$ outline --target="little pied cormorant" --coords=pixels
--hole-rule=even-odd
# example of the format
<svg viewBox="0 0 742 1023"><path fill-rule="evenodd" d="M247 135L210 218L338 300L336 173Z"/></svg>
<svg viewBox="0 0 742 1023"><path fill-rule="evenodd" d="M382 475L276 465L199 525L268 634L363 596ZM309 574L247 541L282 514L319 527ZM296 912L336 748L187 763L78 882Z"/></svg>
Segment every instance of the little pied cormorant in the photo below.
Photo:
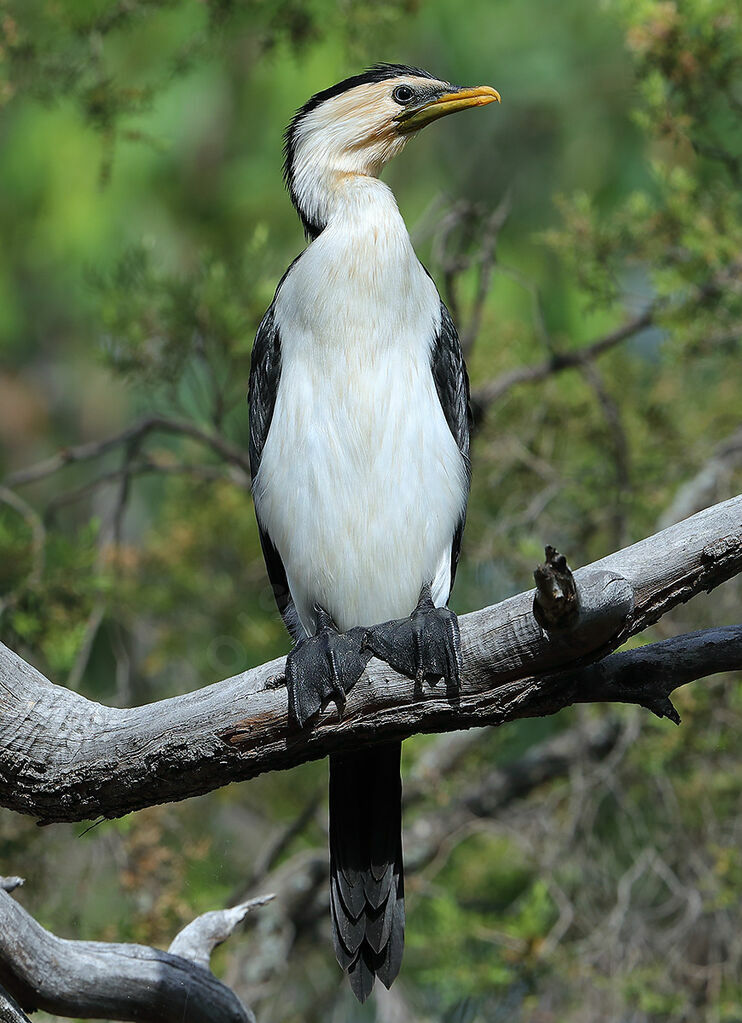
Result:
<svg viewBox="0 0 742 1023"><path fill-rule="evenodd" d="M286 666L290 718L300 727L331 698L341 706L373 654L410 677L459 684L460 645L457 618L446 608L457 564L469 490L469 386L457 332L431 278L418 260L391 190L378 179L384 166L420 128L447 113L500 100L491 87L459 88L408 65L380 64L313 96L294 116L285 135L285 180L310 243L285 273L255 338L249 387L251 472L261 543L278 607L296 643ZM376 975L388 988L401 968L404 926L401 820L400 742L330 756L330 859L332 932L337 958L361 1002L370 994Z"/></svg>

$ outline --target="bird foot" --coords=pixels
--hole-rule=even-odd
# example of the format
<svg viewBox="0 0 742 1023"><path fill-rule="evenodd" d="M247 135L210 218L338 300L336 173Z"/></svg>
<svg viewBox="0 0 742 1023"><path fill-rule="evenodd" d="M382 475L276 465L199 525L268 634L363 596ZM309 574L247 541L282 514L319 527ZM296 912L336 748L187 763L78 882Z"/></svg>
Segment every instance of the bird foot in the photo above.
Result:
<svg viewBox="0 0 742 1023"><path fill-rule="evenodd" d="M289 699L289 720L295 722L300 728L331 699L335 702L341 712L348 694L361 676L373 653L362 648L365 630L359 627L344 633L339 632L330 615L321 608L316 608L318 627L316 634L299 641L288 655L285 673Z"/></svg>
<svg viewBox="0 0 742 1023"><path fill-rule="evenodd" d="M456 615L445 607L437 607L433 604L430 587L424 586L418 604L414 612L408 618L386 622L367 630L363 642L364 647L399 672L415 680L420 684L426 679L434 686L441 678L454 692L458 692L460 684L461 656L460 631Z"/></svg>

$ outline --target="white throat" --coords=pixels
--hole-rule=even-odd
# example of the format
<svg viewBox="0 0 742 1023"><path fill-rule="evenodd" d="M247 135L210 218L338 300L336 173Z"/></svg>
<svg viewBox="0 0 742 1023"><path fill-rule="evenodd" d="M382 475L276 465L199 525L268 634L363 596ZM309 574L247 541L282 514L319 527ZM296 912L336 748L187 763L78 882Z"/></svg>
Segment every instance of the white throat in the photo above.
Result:
<svg viewBox="0 0 742 1023"><path fill-rule="evenodd" d="M417 322L417 338L426 355L439 319L439 299L435 287L418 260L392 190L377 178L359 174L346 174L333 179L331 188L322 195L325 215L322 232L307 249L277 297L277 306L283 310L292 298L292 315L301 319L304 309L307 313L306 329L323 348L339 333L344 346L356 359L369 345L373 348L398 345L408 334L410 321Z"/></svg>
<svg viewBox="0 0 742 1023"><path fill-rule="evenodd" d="M315 159L312 153L302 152L302 158L296 162L293 183L293 197L305 222L315 226L317 230L322 230L337 216L347 215L347 208L349 204L357 208L365 198L373 202L380 189L390 193L388 188L378 180L378 175L339 166L336 160L330 160L320 155Z"/></svg>

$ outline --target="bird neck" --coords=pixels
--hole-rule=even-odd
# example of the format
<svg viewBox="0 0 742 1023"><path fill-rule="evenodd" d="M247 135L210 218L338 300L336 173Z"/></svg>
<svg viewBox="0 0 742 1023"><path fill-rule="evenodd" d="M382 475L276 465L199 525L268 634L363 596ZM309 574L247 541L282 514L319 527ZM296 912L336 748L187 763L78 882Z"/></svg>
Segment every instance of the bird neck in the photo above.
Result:
<svg viewBox="0 0 742 1023"><path fill-rule="evenodd" d="M403 224L392 191L376 176L381 167L363 171L321 165L310 168L299 169L290 186L291 197L309 238L313 240L327 227L336 222L367 224L376 223L377 228L386 223Z"/></svg>

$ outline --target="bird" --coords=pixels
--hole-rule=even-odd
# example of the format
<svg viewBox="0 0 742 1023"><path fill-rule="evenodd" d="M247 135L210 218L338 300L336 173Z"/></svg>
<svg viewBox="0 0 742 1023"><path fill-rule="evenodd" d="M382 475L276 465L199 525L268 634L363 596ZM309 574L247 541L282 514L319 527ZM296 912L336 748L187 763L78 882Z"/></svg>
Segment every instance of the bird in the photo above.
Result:
<svg viewBox="0 0 742 1023"><path fill-rule="evenodd" d="M433 281L417 257L392 191L378 177L384 167L422 127L452 112L501 101L493 87L461 88L409 64L381 63L313 95L294 115L284 135L284 180L308 243L283 276L255 336L249 378L249 460L260 541L277 606L295 643L288 656L285 669L290 727L302 729L332 700L340 710L373 655L420 683L444 681L455 692L460 679L461 645L457 618L447 607L459 557L470 485L470 415L468 375L456 329ZM363 1003L378 978L388 989L400 970L404 940L404 885L401 838L401 742L387 742L329 755L330 906L334 951L356 997Z"/></svg>

